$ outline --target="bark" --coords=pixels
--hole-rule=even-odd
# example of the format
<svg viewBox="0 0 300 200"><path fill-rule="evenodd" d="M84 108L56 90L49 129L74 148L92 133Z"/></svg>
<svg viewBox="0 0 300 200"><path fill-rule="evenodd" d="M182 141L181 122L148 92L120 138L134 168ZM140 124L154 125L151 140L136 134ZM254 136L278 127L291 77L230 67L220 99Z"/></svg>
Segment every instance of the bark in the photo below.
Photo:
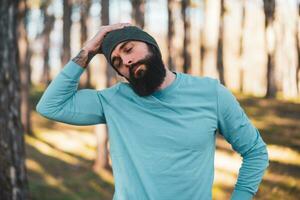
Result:
<svg viewBox="0 0 300 200"><path fill-rule="evenodd" d="M299 32L300 28L300 2L298 2L298 14L297 18L296 35L296 40L297 56L297 63L296 76L297 92L297 93L300 98L300 79L299 81L300 77L300 37L299 39L300 35L300 30Z"/></svg>
<svg viewBox="0 0 300 200"><path fill-rule="evenodd" d="M53 15L49 15L47 11L47 5L44 5L41 10L43 11L44 17L44 29L42 33L43 43L43 50L44 62L42 80L43 84L46 86L50 83L51 79L50 74L49 57L50 43L50 34L53 29L55 20L55 18Z"/></svg>
<svg viewBox="0 0 300 200"><path fill-rule="evenodd" d="M72 23L71 19L72 7L72 0L63 0L63 47L61 56L62 66L63 66L70 60L71 54L70 45L71 27Z"/></svg>
<svg viewBox="0 0 300 200"><path fill-rule="evenodd" d="M224 19L225 9L224 0L221 0L220 12L220 16L219 33L218 39L217 56L217 68L219 75L220 82L224 85L227 85L225 84L224 71L223 52L223 45L224 27Z"/></svg>
<svg viewBox="0 0 300 200"><path fill-rule="evenodd" d="M144 29L145 21L144 17L145 18L144 14L145 10L145 0L131 0L132 8L132 14L133 24L134 24Z"/></svg>
<svg viewBox="0 0 300 200"><path fill-rule="evenodd" d="M190 45L191 36L190 31L190 15L188 10L190 6L190 0L185 0L181 1L181 12L183 20L184 27L184 31L183 48L182 54L183 60L183 72L185 73L189 73L191 68L191 56L189 51Z"/></svg>
<svg viewBox="0 0 300 200"><path fill-rule="evenodd" d="M244 37L245 21L245 15L246 9L245 7L246 5L244 1L242 1L242 11L241 24L241 28L240 45L239 55L240 59L240 81L239 90L242 94L244 91L243 92L244 75L245 71L244 70L244 62L243 58L244 50Z"/></svg>
<svg viewBox="0 0 300 200"><path fill-rule="evenodd" d="M31 74L30 65L31 52L28 41L26 30L26 21L27 7L25 1L21 1L19 5L18 20L19 20L18 29L19 38L18 36L19 63L20 71L21 93L21 119L24 132L31 135L32 133L31 122L30 117L31 119L31 109L29 100L30 86L31 82L30 78Z"/></svg>
<svg viewBox="0 0 300 200"><path fill-rule="evenodd" d="M204 61L206 53L205 38L204 34L205 34L204 28L205 28L205 26L202 28L200 30L200 57L199 55L200 59L200 75L203 76L204 74ZM203 4L204 10L203 8L205 15L207 12L207 0L204 0L203 3Z"/></svg>
<svg viewBox="0 0 300 200"><path fill-rule="evenodd" d="M85 42L86 42L88 38L87 37L88 34L87 29L87 22L89 14L89 10L91 5L91 2L89 1L82 0L81 5L80 17L81 35L80 39L81 41L81 46L83 46ZM84 83L83 82L83 87L91 87L91 72L90 67L87 67L85 71L86 75L83 79Z"/></svg>
<svg viewBox="0 0 300 200"><path fill-rule="evenodd" d="M200 74L205 76L209 76L216 77L218 76L216 60L217 50L218 35L219 25L218 27L219 19L219 0L204 0L204 25L201 31L201 45L200 49L201 59L201 67Z"/></svg>
<svg viewBox="0 0 300 200"><path fill-rule="evenodd" d="M269 43L273 41L268 40L268 32L266 31L272 31L273 35L274 33L273 25L275 13L275 6L276 8L275 0L264 0L263 3L264 3L265 23L265 39L267 50L267 91L265 97L268 98L274 98L276 95L277 90L275 78L275 48L276 50L275 44L271 44Z"/></svg>
<svg viewBox="0 0 300 200"><path fill-rule="evenodd" d="M107 169L111 171L113 170L109 164L109 162L108 135L108 130L106 125L104 128L104 130L100 124L95 127L95 131L97 139L97 153L95 163L93 167L95 171L98 171L102 169ZM109 24L109 0L102 0L101 3L101 9L102 7L101 14L101 19L102 25L106 25ZM108 87L112 85L114 81L115 73L113 69L106 62L106 75L107 79L106 86Z"/></svg>
<svg viewBox="0 0 300 200"><path fill-rule="evenodd" d="M2 2L0 10L0 22L2 26L0 30L0 37L1 41L0 50L0 89L1 93L0 104L0 154L0 199L7 200L22 200L29 199L25 161L24 135L22 129L20 114L20 105L21 101L20 86L20 77L18 51L18 37L17 33L18 23L18 9L22 10L22 4L24 7L24 1L11 0Z"/></svg>
<svg viewBox="0 0 300 200"><path fill-rule="evenodd" d="M175 65L174 67L172 52L174 49L172 43L174 35L174 22L172 8L173 8L172 6L174 2L174 0L168 0L168 35L167 39L168 51L168 66L170 70L175 70Z"/></svg>

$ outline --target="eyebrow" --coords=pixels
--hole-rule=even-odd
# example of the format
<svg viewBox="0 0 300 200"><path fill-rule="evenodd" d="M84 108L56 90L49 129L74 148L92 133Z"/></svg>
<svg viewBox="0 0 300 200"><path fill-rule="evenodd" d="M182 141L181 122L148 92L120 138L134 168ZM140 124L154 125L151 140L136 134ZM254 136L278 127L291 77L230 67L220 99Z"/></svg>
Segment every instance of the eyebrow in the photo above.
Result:
<svg viewBox="0 0 300 200"><path fill-rule="evenodd" d="M126 41L122 44L121 45L119 49L120 50L121 50L131 41ZM115 60L118 58L121 58L118 56L113 56L112 58L112 62L110 62L114 65Z"/></svg>

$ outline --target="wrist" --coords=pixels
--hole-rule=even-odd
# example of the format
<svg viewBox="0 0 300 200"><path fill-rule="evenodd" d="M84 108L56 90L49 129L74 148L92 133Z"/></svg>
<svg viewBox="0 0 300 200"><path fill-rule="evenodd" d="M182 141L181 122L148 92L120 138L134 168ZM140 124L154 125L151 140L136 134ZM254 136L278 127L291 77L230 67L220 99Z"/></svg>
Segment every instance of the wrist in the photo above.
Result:
<svg viewBox="0 0 300 200"><path fill-rule="evenodd" d="M81 50L83 50L86 55L86 56L93 55L94 55L94 50L91 49L91 48L84 46L84 48L83 46Z"/></svg>
<svg viewBox="0 0 300 200"><path fill-rule="evenodd" d="M84 48L82 48L78 54L76 54L78 55L71 60L79 65L84 68L87 67L88 64L93 57L95 55L91 53L88 49Z"/></svg>

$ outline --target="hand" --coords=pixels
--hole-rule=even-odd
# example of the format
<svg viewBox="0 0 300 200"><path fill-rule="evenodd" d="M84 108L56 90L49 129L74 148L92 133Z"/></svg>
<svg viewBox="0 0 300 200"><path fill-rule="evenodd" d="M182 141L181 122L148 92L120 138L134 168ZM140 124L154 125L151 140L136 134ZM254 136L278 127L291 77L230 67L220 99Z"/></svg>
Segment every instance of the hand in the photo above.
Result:
<svg viewBox="0 0 300 200"><path fill-rule="evenodd" d="M131 26L131 24L129 23L117 23L117 24L102 26L101 26L99 31L97 33L93 38L89 40L85 43L83 48L82 49L87 51L89 54L94 55L98 54L103 40L106 34L111 31L118 29L121 29L127 26Z"/></svg>

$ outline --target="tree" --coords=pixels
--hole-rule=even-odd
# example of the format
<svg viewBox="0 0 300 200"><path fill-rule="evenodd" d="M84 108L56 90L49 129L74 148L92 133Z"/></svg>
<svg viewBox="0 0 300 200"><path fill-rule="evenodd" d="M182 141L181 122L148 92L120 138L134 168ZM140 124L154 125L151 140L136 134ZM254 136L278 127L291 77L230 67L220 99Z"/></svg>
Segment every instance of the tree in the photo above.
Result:
<svg viewBox="0 0 300 200"><path fill-rule="evenodd" d="M244 1L241 2L242 6L242 10L241 25L240 43L239 53L240 65L240 81L239 90L242 94L243 92L244 74L244 62L243 57L245 45L244 47L244 37L245 21L246 9L246 5Z"/></svg>
<svg viewBox="0 0 300 200"><path fill-rule="evenodd" d="M81 32L80 36L81 44L82 47L87 39L88 32L87 29L87 22L89 14L89 10L91 5L91 1L81 0L80 11L80 22ZM91 72L90 67L87 67L85 71L86 71L86 76L84 80L84 87L91 87Z"/></svg>
<svg viewBox="0 0 300 200"><path fill-rule="evenodd" d="M189 9L190 5L190 0L182 0L181 3L181 12L183 20L184 27L184 31L183 48L182 54L183 60L183 71L184 73L188 73L191 67L191 58L189 50L190 46L190 41L191 37L190 30L190 13L188 9Z"/></svg>
<svg viewBox="0 0 300 200"><path fill-rule="evenodd" d="M4 1L1 3L0 16L0 22L2 25L0 32L1 43L0 48L0 89L1 93L0 104L0 142L0 190L0 199L7 200L14 200L12 199L24 200L29 198L27 183L27 177L25 165L24 135L22 129L20 114L20 77L18 53L18 37L17 33L18 23L18 16L17 18L18 9L22 10L25 1L12 0L10 1Z"/></svg>
<svg viewBox="0 0 300 200"><path fill-rule="evenodd" d="M47 10L49 5L49 1L44 1L41 6L41 11L43 12L44 20L44 28L41 34L41 36L43 39L43 50L44 62L42 80L43 83L46 87L50 82L51 81L50 74L49 58L50 40L50 34L53 29L55 20L55 18L54 16L49 14Z"/></svg>
<svg viewBox="0 0 300 200"><path fill-rule="evenodd" d="M62 65L64 66L70 59L71 55L70 44L70 39L72 20L71 22L72 4L72 0L63 0L63 48L61 56Z"/></svg>
<svg viewBox="0 0 300 200"><path fill-rule="evenodd" d="M133 24L134 24L144 29L145 21L144 17L145 18L144 14L145 10L145 0L131 0L132 8L132 14Z"/></svg>
<svg viewBox="0 0 300 200"><path fill-rule="evenodd" d="M19 38L18 36L19 63L20 71L21 93L21 119L24 132L28 134L32 134L31 121L31 111L29 99L31 80L30 75L31 77L30 62L31 54L32 54L28 40L26 29L27 21L26 17L28 9L25 1L21 1L20 3L18 15L18 22L19 20L18 28Z"/></svg>
<svg viewBox="0 0 300 200"><path fill-rule="evenodd" d="M272 98L276 96L277 88L276 89L275 72L275 65L274 67L275 59L275 49L276 49L275 45L275 41L271 41L269 37L270 34L275 34L273 25L276 5L275 0L263 0L264 5L265 21L265 41L267 50L267 91L265 97L268 98Z"/></svg>
<svg viewBox="0 0 300 200"><path fill-rule="evenodd" d="M300 2L298 2L298 7L297 9L298 13L296 21L297 22L296 31L296 41L297 57L297 64L296 75L297 93L300 98L300 82L299 78L300 74L300 30L299 32L300 26Z"/></svg>
<svg viewBox="0 0 300 200"><path fill-rule="evenodd" d="M111 170L111 166L109 165L109 161L108 140L108 131L107 126L104 132L98 124L95 129L95 131L97 138L97 153L95 163L93 168L96 171L103 169L107 169ZM101 0L101 19L102 25L108 25L109 23L109 0ZM107 79L106 84L107 87L111 86L114 82L115 73L113 69L106 62L106 75Z"/></svg>
<svg viewBox="0 0 300 200"><path fill-rule="evenodd" d="M224 85L225 85L224 69L223 56L223 45L224 27L224 19L225 9L224 0L221 0L220 3L221 3L220 8L220 16L219 33L218 39L217 56L217 68L219 75L220 82Z"/></svg>
<svg viewBox="0 0 300 200"><path fill-rule="evenodd" d="M172 51L174 50L173 47L172 43L174 35L174 25L173 14L172 12L173 8L174 0L168 0L168 35L167 39L168 51L168 67L172 70L176 69L175 68L173 61Z"/></svg>
<svg viewBox="0 0 300 200"><path fill-rule="evenodd" d="M206 47L207 49L206 45L205 28L205 27L207 23L207 19L206 14L208 11L207 7L208 2L207 1L209 0L204 0L203 3L203 12L205 17L203 18L205 19L204 23L204 27L200 29L200 60L200 75L203 76L204 74L204 60L205 60L207 56Z"/></svg>

